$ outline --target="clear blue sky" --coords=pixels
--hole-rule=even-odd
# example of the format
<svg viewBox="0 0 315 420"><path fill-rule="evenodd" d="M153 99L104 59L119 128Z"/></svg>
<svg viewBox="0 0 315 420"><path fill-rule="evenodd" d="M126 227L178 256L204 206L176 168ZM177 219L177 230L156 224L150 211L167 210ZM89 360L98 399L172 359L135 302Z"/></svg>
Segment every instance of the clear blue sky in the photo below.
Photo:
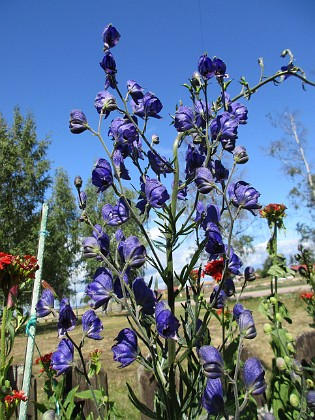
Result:
<svg viewBox="0 0 315 420"><path fill-rule="evenodd" d="M169 157L171 145L176 133L170 122L170 116L181 99L189 106L186 90L182 86L196 69L199 56L206 50L210 57L217 56L226 61L228 74L234 79L232 93L239 93L238 79L245 75L250 84L255 84L259 77L258 57L264 57L266 74L270 75L287 63L280 56L282 49L289 48L294 52L297 65L303 67L309 78L315 79L315 31L314 26L315 0L304 0L297 2L293 0L243 1L227 0L223 2L208 0L111 1L61 0L50 1L36 0L28 1L12 0L1 2L0 25L2 34L0 44L1 67L0 90L0 111L10 122L14 106L19 105L24 114L28 109L34 113L40 138L50 133L52 144L48 153L54 167L63 166L72 178L78 174L87 179L95 160L104 155L100 144L88 133L73 136L68 129L69 110L80 107L86 114L90 124L96 126L99 117L94 108L94 99L97 92L103 89L104 74L99 64L103 56L101 34L105 25L111 22L121 33L120 43L112 51L117 63L119 87L124 91L126 80L133 79L158 96L163 103L162 120L152 120L149 130L160 135L160 150ZM315 89L310 87L304 93L298 80L291 78L279 87L269 86L255 95L247 105L249 109L248 125L240 127L238 143L246 146L251 159L245 167L244 179L261 192L261 203L288 202L286 197L290 187L281 173L277 162L265 156L261 148L282 134L271 126L266 115L280 113L286 108L300 111L301 119L308 129L310 145L313 140L315 129L314 107ZM288 223L294 221L292 212Z"/></svg>

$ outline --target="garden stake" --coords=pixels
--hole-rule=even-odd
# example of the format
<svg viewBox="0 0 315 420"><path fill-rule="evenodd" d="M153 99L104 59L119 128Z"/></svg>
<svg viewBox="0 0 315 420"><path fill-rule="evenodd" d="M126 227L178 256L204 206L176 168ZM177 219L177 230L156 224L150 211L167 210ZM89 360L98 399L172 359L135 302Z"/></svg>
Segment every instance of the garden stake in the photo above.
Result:
<svg viewBox="0 0 315 420"><path fill-rule="evenodd" d="M31 310L30 315L31 319L36 317L36 305L38 301L40 293L40 287L42 271L44 249L45 237L47 234L46 228L48 212L48 207L47 203L43 203L42 210L41 226L40 227L38 247L37 260L40 268L36 271L35 275L32 298ZM36 322L32 322L28 329L29 330L28 334L26 354L24 366L23 384L22 388L26 396L29 396L30 385L32 369L32 364L34 351L36 328ZM20 405L19 420L25 420L27 416L28 399L25 401L21 401Z"/></svg>

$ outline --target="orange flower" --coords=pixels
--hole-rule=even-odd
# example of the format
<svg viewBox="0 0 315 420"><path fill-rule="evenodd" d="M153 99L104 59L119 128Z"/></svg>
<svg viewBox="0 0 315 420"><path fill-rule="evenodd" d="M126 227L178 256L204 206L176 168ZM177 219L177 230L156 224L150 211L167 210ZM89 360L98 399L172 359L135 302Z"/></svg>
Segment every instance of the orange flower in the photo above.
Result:
<svg viewBox="0 0 315 420"><path fill-rule="evenodd" d="M190 276L193 281L196 281L198 278L199 269L195 269L190 272ZM201 272L200 277L203 278L204 278L204 272L202 269Z"/></svg>
<svg viewBox="0 0 315 420"><path fill-rule="evenodd" d="M223 258L220 258L220 259L209 261L206 264L204 268L204 273L208 275L209 275L215 279L215 281L220 282L222 278L222 274L224 267L224 262Z"/></svg>
<svg viewBox="0 0 315 420"><path fill-rule="evenodd" d="M269 204L259 211L261 217L265 218L271 221L273 221L281 219L286 216L285 214L286 206L282 204Z"/></svg>

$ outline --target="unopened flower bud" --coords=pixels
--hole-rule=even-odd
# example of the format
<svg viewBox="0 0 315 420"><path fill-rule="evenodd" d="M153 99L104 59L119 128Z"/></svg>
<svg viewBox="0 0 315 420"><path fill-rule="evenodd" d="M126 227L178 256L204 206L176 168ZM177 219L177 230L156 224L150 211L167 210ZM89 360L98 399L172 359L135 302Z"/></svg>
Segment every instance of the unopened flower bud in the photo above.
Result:
<svg viewBox="0 0 315 420"><path fill-rule="evenodd" d="M295 394L290 394L289 400L291 405L292 406L294 407L298 407L300 402L300 401L299 397Z"/></svg>
<svg viewBox="0 0 315 420"><path fill-rule="evenodd" d="M278 304L277 303L277 299L275 297L271 297L270 300L270 302L274 305Z"/></svg>
<svg viewBox="0 0 315 420"><path fill-rule="evenodd" d="M82 186L83 182L81 177L80 176L76 176L74 180L74 184L77 189L79 190Z"/></svg>
<svg viewBox="0 0 315 420"><path fill-rule="evenodd" d="M279 370L282 371L286 370L287 367L285 361L282 357L277 357L276 360L276 365Z"/></svg>
<svg viewBox="0 0 315 420"><path fill-rule="evenodd" d="M288 356L284 356L285 364L286 362L287 366L291 366L292 362L292 358L291 358Z"/></svg>
<svg viewBox="0 0 315 420"><path fill-rule="evenodd" d="M246 149L244 146L236 146L234 150L233 149L233 154L235 163L240 164L246 164L249 159Z"/></svg>
<svg viewBox="0 0 315 420"><path fill-rule="evenodd" d="M295 349L292 343L291 342L287 344L287 348L291 353L295 353Z"/></svg>
<svg viewBox="0 0 315 420"><path fill-rule="evenodd" d="M292 363L292 367L295 373L299 375L302 375L303 373L303 369L302 365L297 359L293 359Z"/></svg>
<svg viewBox="0 0 315 420"><path fill-rule="evenodd" d="M282 315L280 313L276 313L276 320L281 323L283 320Z"/></svg>
<svg viewBox="0 0 315 420"><path fill-rule="evenodd" d="M265 323L263 327L264 331L266 334L270 334L271 333L273 328L271 324L267 323Z"/></svg>
<svg viewBox="0 0 315 420"><path fill-rule="evenodd" d="M200 74L197 71L193 73L191 80L190 80L193 87L196 88L200 87L202 84L202 82Z"/></svg>
<svg viewBox="0 0 315 420"><path fill-rule="evenodd" d="M308 388L313 388L314 387L314 383L313 380L312 380L308 378L307 380L306 378L306 383Z"/></svg>
<svg viewBox="0 0 315 420"><path fill-rule="evenodd" d="M294 340L294 339L291 333L286 333L285 337L286 337L287 340L293 342Z"/></svg>
<svg viewBox="0 0 315 420"><path fill-rule="evenodd" d="M160 143L159 136L155 134L153 134L151 140L152 138L152 143L154 144L158 144Z"/></svg>
<svg viewBox="0 0 315 420"><path fill-rule="evenodd" d="M250 281L250 282L255 280L256 278L255 269L253 267L249 266L247 267L246 267L244 271L244 275L245 281Z"/></svg>

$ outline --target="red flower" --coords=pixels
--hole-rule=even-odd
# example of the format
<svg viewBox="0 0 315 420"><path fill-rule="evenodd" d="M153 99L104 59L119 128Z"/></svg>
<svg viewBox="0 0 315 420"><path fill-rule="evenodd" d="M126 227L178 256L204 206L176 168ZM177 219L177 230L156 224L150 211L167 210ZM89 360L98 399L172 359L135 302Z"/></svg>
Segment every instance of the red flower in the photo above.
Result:
<svg viewBox="0 0 315 420"><path fill-rule="evenodd" d="M281 219L286 216L285 214L286 206L282 204L269 204L259 211L261 217L265 218L271 221L275 221Z"/></svg>
<svg viewBox="0 0 315 420"><path fill-rule="evenodd" d="M25 395L23 390L18 391L13 389L12 394L8 395L5 396L4 400L9 407L14 401L26 401L28 397Z"/></svg>
<svg viewBox="0 0 315 420"><path fill-rule="evenodd" d="M14 258L12 255L4 253L5 252L0 252L0 269L4 269L6 265L10 265L13 262Z"/></svg>
<svg viewBox="0 0 315 420"><path fill-rule="evenodd" d="M224 262L223 258L219 258L221 259L211 260L213 261L208 261L204 268L204 273L211 276L212 277L219 283L222 278L222 274L224 267Z"/></svg>
<svg viewBox="0 0 315 420"><path fill-rule="evenodd" d="M314 297L314 293L312 292L302 292L300 295L301 298L304 299L309 300L313 298Z"/></svg>
<svg viewBox="0 0 315 420"><path fill-rule="evenodd" d="M195 269L190 272L190 276L193 281L196 281L198 279L198 275L199 271L198 269ZM204 272L205 271L201 270L200 277L203 278L204 278Z"/></svg>

